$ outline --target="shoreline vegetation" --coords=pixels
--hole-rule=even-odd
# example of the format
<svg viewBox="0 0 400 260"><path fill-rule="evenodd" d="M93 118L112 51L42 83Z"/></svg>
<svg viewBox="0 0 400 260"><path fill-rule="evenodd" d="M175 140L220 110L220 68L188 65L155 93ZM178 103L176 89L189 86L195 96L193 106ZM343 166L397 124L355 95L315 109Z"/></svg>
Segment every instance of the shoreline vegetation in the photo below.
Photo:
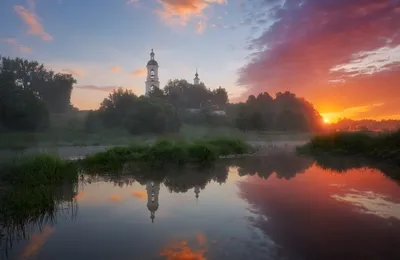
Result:
<svg viewBox="0 0 400 260"><path fill-rule="evenodd" d="M316 157L320 157L324 155L347 156L354 156L371 161L391 164L396 166L400 166L400 131L395 131L397 132L383 133L347 132L340 132L316 136L311 138L310 142L303 146L297 148L297 153L305 155L310 155Z"/></svg>
<svg viewBox="0 0 400 260"><path fill-rule="evenodd" d="M253 150L250 145L239 139L225 138L216 138L212 139L201 139L190 142L182 141L172 141L164 139L160 139L152 144L132 144L128 146L110 148L105 151L89 155L82 159L74 161L63 160L57 156L46 154L40 154L18 158L0 165L0 182L11 185L30 186L52 184L56 184L66 180L77 180L80 169L92 169L117 168L128 162L135 165L137 169L146 168L154 168L175 166L194 165L203 166L213 163L219 158L225 156L241 155L249 153Z"/></svg>

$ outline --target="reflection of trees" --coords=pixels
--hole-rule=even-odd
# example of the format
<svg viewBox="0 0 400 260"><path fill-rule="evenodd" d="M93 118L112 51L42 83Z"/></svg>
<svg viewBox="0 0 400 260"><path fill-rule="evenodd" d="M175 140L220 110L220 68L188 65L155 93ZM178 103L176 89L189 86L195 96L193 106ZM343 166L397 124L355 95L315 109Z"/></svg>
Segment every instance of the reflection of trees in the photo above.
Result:
<svg viewBox="0 0 400 260"><path fill-rule="evenodd" d="M397 181L400 181L398 173L400 170L400 168L397 166L370 160L361 157L351 156L338 156L323 155L319 156L312 156L315 160L317 165L323 169L332 170L336 172L345 172L349 170L363 168L372 168L376 169L380 171L387 176Z"/></svg>
<svg viewBox="0 0 400 260"><path fill-rule="evenodd" d="M294 153L290 152L275 152L268 155L262 156L255 156L247 157L231 162L235 165L239 167L239 173L241 176L248 175L254 175L256 174L260 177L265 179L269 178L270 175L275 172L278 178L290 179L294 177L297 173L302 173L309 168L312 164L312 160L308 158L299 156Z"/></svg>
<svg viewBox="0 0 400 260"><path fill-rule="evenodd" d="M199 188L204 189L209 182L214 181L219 183L223 183L226 181L228 174L227 167L223 164L208 168L199 168L187 169L182 172L178 172L174 174L167 175L164 181L165 186L172 192L186 192L196 186L201 187Z"/></svg>
<svg viewBox="0 0 400 260"><path fill-rule="evenodd" d="M15 187L4 190L0 195L0 251L7 255L8 251L12 246L13 242L21 239L25 239L30 236L31 232L35 229L41 230L47 224L51 225L56 221L57 215L68 216L75 218L77 211L77 205L74 197L76 196L77 186L71 183L65 183L59 186L39 186L30 188L22 187Z"/></svg>

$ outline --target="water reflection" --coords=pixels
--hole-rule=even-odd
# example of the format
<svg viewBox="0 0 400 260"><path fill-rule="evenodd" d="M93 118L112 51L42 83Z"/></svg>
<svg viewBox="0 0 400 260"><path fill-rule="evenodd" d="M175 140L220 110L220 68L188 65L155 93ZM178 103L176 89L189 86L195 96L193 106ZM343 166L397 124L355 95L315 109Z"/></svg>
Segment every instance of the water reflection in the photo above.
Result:
<svg viewBox="0 0 400 260"><path fill-rule="evenodd" d="M183 260L187 259L194 260L206 260L205 253L207 252L206 241L205 235L203 233L199 233L194 237L196 238L194 242L184 241L175 241L169 242L169 244L164 247L160 253L160 256L164 257L167 260Z"/></svg>
<svg viewBox="0 0 400 260"><path fill-rule="evenodd" d="M0 248L2 256L7 256L9 249L13 247L14 242L23 239L30 239L30 244L28 244L24 250L23 256L26 258L37 252L54 230L53 226L57 221L58 217L68 218L72 220L77 216L78 208L75 199L77 195L77 185L72 183L65 183L60 186L42 186L29 189L25 187L7 188L0 194Z"/></svg>
<svg viewBox="0 0 400 260"><path fill-rule="evenodd" d="M372 214L384 218L395 218L400 220L400 203L393 202L389 197L369 191L358 191L351 188L351 193L347 193L343 195L332 195L333 198L339 201L350 203L356 207L358 212L362 212L368 214Z"/></svg>
<svg viewBox="0 0 400 260"><path fill-rule="evenodd" d="M299 156L289 152L280 152L260 157L245 157L238 159L226 159L209 168L186 168L182 170L166 169L162 171L136 171L135 165L124 165L120 168L106 171L97 169L83 171L77 183L66 183L59 187L40 187L30 190L14 188L5 190L0 199L1 251L11 259L113 259L117 250L119 259L280 259L400 259L400 185L383 176L393 176L392 167L382 166L378 169L366 169L366 162L336 158L313 159ZM66 252L64 243L75 250Z"/></svg>

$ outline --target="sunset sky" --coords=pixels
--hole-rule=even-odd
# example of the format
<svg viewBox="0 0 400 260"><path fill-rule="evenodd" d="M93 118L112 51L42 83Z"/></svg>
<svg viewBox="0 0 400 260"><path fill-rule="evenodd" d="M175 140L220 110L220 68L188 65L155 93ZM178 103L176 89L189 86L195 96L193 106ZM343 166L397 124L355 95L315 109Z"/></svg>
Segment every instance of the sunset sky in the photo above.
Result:
<svg viewBox="0 0 400 260"><path fill-rule="evenodd" d="M266 91L273 95L279 91L289 90L312 102L327 120L334 121L340 117L381 119L388 118L400 118L400 0L185 0L110 0L98 1L64 0L0 0L0 54L7 56L17 56L40 61L53 70L73 74L78 82L73 91L71 103L82 109L96 108L112 89L121 86L132 90L139 95L144 94L145 68L152 47L160 66L159 74L162 87L169 79L182 78L192 82L196 68L199 68L200 79L210 88L221 86L228 90L231 101L245 100L248 95Z"/></svg>

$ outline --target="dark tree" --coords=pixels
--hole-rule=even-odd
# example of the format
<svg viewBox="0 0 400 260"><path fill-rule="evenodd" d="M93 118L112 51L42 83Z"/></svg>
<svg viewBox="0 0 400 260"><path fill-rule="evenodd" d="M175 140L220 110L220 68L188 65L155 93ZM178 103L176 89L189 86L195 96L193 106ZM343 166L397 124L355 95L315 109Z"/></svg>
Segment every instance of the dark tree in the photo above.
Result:
<svg viewBox="0 0 400 260"><path fill-rule="evenodd" d="M50 70L46 70L43 64L40 64L36 61L30 61L18 58L13 59L2 57L1 72L4 73L13 73L17 85L24 89L29 90L37 94L46 104L50 112L55 113L66 113L70 107L70 99L73 86L77 81L70 74L56 73Z"/></svg>
<svg viewBox="0 0 400 260"><path fill-rule="evenodd" d="M94 131L95 128L113 128L122 127L132 134L155 133L173 132L179 130L181 123L176 110L172 105L160 98L142 96L138 97L131 91L120 88L111 93L101 104L99 110L90 112L87 118L86 125L87 131Z"/></svg>
<svg viewBox="0 0 400 260"><path fill-rule="evenodd" d="M0 76L0 130L5 131L26 131L31 132L48 128L49 118L49 114L45 103L41 100L37 94L30 90L17 85L17 81L15 79L15 73L9 72L1 71Z"/></svg>

